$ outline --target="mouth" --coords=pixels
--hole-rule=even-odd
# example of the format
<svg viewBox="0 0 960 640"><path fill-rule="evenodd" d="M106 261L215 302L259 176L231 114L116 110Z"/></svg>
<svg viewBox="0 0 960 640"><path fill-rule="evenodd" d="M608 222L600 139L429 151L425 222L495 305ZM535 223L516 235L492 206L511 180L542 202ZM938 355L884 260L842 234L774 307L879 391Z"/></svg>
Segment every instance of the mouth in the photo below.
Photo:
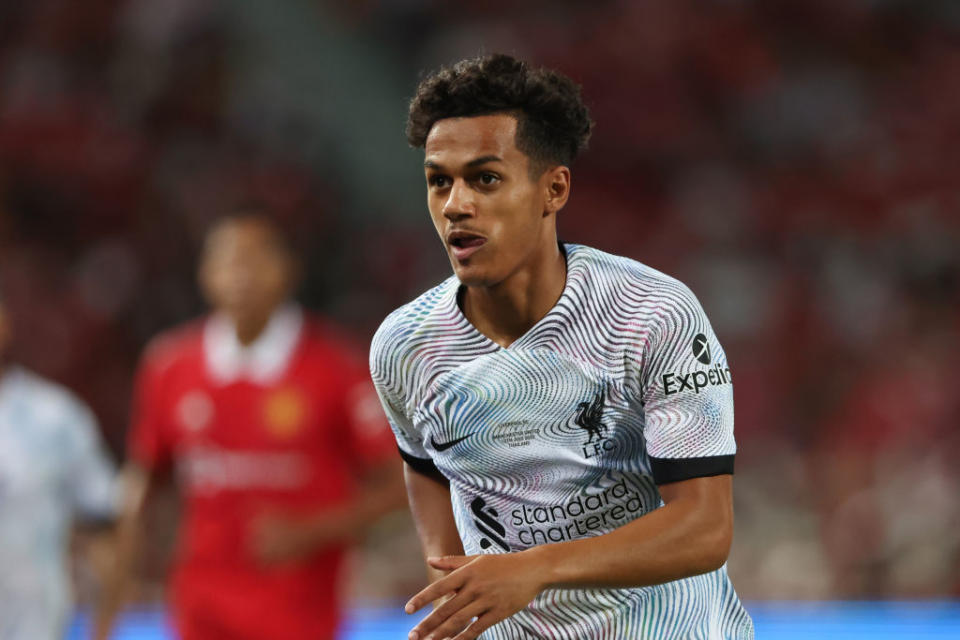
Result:
<svg viewBox="0 0 960 640"><path fill-rule="evenodd" d="M486 238L479 234L467 231L454 231L447 234L447 242L453 255L459 262L467 259L477 251L487 242Z"/></svg>

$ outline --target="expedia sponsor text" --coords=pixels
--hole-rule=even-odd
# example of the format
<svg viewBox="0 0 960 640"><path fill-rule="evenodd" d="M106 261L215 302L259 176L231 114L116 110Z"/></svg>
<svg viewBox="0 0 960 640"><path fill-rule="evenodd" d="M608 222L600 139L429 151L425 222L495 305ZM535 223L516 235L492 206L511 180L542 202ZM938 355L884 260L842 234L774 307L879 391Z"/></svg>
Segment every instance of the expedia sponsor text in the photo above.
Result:
<svg viewBox="0 0 960 640"><path fill-rule="evenodd" d="M701 370L685 374L670 373L662 375L662 381L665 395L670 395L684 391L692 391L700 394L700 390L709 386L718 386L731 383L732 379L729 367L725 368L718 364L706 371Z"/></svg>

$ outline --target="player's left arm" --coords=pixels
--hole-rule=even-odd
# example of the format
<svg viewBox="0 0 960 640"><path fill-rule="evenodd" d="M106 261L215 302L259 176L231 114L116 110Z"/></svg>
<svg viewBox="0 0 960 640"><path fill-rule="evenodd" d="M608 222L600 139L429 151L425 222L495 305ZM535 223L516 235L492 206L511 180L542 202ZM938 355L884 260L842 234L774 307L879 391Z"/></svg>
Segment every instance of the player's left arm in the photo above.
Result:
<svg viewBox="0 0 960 640"><path fill-rule="evenodd" d="M662 583L712 571L722 566L728 555L733 533L732 474L690 479L660 486L665 506L602 536L534 547L518 553L443 557L428 560L434 568L453 572L415 595L407 605L407 611L412 612L447 594L457 594L429 615L412 630L411 640L448 637L450 631L461 628L473 618L478 618L461 634L449 636L455 640L472 640L489 627L521 610L542 590L553 587L586 588L636 587Z"/></svg>

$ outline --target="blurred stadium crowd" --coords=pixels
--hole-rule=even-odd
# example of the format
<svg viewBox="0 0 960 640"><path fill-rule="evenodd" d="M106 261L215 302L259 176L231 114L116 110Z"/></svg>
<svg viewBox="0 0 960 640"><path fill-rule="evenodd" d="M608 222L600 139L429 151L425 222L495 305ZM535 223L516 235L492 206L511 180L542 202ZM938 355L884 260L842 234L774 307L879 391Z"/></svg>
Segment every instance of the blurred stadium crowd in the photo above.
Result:
<svg viewBox="0 0 960 640"><path fill-rule="evenodd" d="M391 1L349 3L186 0L38 0L0 3L0 283L17 332L16 359L72 388L92 405L115 452L122 452L133 369L141 347L156 332L202 312L194 275L196 250L208 222L239 200L263 201L298 235L306 266L301 299L369 337L385 313L449 274L425 214L417 154L404 148L405 102L421 70L482 50L503 50L561 69L582 83L597 126L590 150L574 168L574 194L560 221L564 238L632 257L687 281L700 297L727 351L736 380L738 529L729 572L744 599L960 596L960 393L960 153L960 6L950 0L554 2L550 3ZM367 544L368 561L354 592L365 598L403 598L422 576L410 523L399 518L385 525L397 528Z"/></svg>

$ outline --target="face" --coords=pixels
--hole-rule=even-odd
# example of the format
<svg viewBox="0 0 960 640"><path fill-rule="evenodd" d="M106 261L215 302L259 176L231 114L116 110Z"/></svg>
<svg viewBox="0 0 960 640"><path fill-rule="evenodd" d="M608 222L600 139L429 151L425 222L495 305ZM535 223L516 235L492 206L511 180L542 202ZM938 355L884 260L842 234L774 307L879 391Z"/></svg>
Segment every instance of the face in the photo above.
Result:
<svg viewBox="0 0 960 640"><path fill-rule="evenodd" d="M517 121L511 114L497 114L473 117L443 119L434 124L425 143L425 170L430 214L457 276L467 286L495 286L531 262L539 252L550 249L556 241L555 214L565 203L570 172L564 167L549 169L539 176L531 178L529 159L515 144Z"/></svg>
<svg viewBox="0 0 960 640"><path fill-rule="evenodd" d="M292 258L280 239L274 227L265 219L251 217L228 221L214 228L207 237L200 268L200 283L208 302L213 308L241 321L266 318L290 295L294 278L294 266Z"/></svg>

